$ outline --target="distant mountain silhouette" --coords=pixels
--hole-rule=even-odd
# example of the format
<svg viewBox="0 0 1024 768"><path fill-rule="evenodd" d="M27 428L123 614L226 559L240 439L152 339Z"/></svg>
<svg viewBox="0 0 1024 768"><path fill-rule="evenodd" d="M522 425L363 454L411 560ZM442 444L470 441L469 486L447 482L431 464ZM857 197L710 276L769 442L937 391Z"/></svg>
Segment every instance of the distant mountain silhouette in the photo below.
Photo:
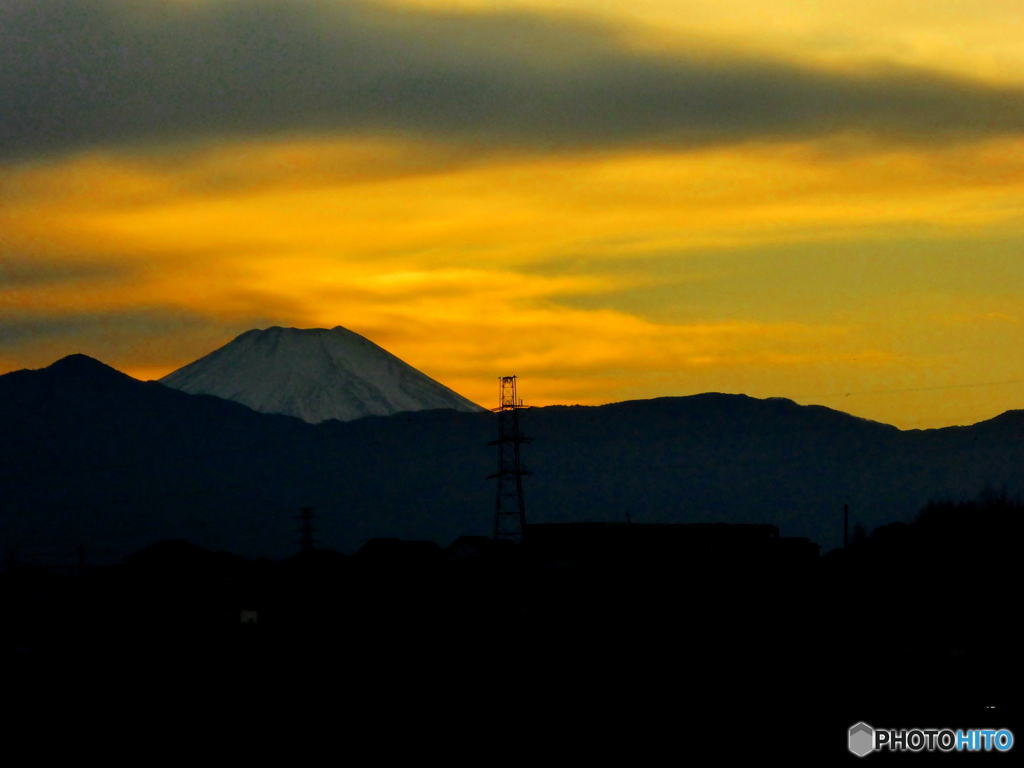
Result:
<svg viewBox="0 0 1024 768"><path fill-rule="evenodd" d="M161 539L183 538L213 550L282 557L298 551L298 509L310 505L316 514L317 544L351 553L375 536L434 541L444 546L460 535L488 535L493 524L495 451L486 444L497 436L494 414L436 410L313 425L292 417L265 414L217 397L186 394L154 382L140 383L94 360L76 354L45 369L0 375L0 558L74 560L80 542L92 561L111 561ZM522 411L521 428L536 439L522 450L524 463L534 474L523 481L529 522L603 521L668 522L758 522L778 525L783 536L808 536L828 549L842 544L842 504L850 504L852 520L870 527L910 519L931 499L972 497L985 485L1019 492L1024 464L1024 413L1016 411L970 427L906 431L818 406L800 406L786 399L761 400L740 395L706 394L590 407L559 406Z"/></svg>
<svg viewBox="0 0 1024 768"><path fill-rule="evenodd" d="M160 383L193 394L210 394L242 403L258 411L296 416L312 424L332 419L346 421L367 416L441 408L478 412L484 409L427 376L362 336L339 326L332 329L303 329L275 327L248 331L221 348L163 378Z"/></svg>

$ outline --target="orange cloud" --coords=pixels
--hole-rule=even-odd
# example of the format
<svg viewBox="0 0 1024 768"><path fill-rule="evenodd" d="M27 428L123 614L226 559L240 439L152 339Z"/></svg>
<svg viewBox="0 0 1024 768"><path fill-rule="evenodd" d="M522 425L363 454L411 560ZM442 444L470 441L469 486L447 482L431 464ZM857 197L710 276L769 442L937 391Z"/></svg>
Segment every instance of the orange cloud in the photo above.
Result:
<svg viewBox="0 0 1024 768"><path fill-rule="evenodd" d="M167 371L211 350L254 322L305 327L344 325L367 336L476 401L488 404L495 375L515 373L530 381L532 403L593 402L717 389L767 395L899 389L907 372L942 369L947 382L950 363L934 345L915 346L938 312L953 317L950 299L938 298L927 313L897 312L884 300L865 295L877 320L808 318L782 322L749 313L709 320L699 295L683 322L654 321L658 307L637 314L601 304L601 296L670 279L628 264L635 258L673 252L682 263L691 251L856 239L880 241L911 229L925 238L1020 236L1024 210L1024 152L1010 141L963 145L946 152L883 149L852 136L818 143L758 144L688 153L640 152L570 156L523 154L505 157L381 139L257 142L154 155L93 155L12 169L0 184L0 258L18 261L22 281L5 285L1 295L7 319L128 315L143 309L204 318L158 334L146 330L112 351L114 363L147 377ZM769 279L762 289L784 302L799 302L793 286ZM871 412L905 420L905 407L884 408ZM568 305L567 297L592 296L591 309ZM18 355L6 350L4 366L20 368ZM912 289L912 274L887 290ZM984 313L1008 312L997 300ZM910 331L894 332L896 316ZM578 259L579 267L549 269ZM830 269L826 247L819 268ZM51 335L44 348L59 348Z"/></svg>

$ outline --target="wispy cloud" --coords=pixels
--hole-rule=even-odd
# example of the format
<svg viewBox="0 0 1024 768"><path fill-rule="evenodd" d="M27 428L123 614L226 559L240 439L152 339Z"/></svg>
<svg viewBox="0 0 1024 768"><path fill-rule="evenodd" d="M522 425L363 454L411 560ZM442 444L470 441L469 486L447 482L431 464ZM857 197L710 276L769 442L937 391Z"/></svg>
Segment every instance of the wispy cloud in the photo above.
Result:
<svg viewBox="0 0 1024 768"><path fill-rule="evenodd" d="M225 336L225 329L218 326L216 319L173 305L145 307L121 307L108 311L69 312L61 309L45 308L32 312L4 312L0 319L0 365L9 370L25 367L43 367L71 353L87 354L130 373L151 364L166 369L166 355L182 354L197 345L218 343ZM162 340L158 346L152 343L154 337Z"/></svg>
<svg viewBox="0 0 1024 768"><path fill-rule="evenodd" d="M5 253L0 248L0 304L2 304L4 293L12 290L45 288L49 286L73 284L80 285L92 285L123 279L129 271L129 265L97 261L70 262L47 259L41 259L34 255Z"/></svg>

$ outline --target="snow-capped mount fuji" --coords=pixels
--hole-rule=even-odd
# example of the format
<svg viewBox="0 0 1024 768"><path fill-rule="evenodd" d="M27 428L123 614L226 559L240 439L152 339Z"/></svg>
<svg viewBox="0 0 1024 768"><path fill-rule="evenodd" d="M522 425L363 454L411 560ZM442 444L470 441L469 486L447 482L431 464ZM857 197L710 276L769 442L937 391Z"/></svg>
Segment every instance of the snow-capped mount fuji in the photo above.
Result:
<svg viewBox="0 0 1024 768"><path fill-rule="evenodd" d="M276 327L245 332L221 348L177 370L160 380L162 384L192 394L207 394L242 403L257 411L296 416L310 423L317 423L331 419L349 421L366 416L444 408L470 412L485 410L409 365L359 334L339 326L332 329L304 329Z"/></svg>

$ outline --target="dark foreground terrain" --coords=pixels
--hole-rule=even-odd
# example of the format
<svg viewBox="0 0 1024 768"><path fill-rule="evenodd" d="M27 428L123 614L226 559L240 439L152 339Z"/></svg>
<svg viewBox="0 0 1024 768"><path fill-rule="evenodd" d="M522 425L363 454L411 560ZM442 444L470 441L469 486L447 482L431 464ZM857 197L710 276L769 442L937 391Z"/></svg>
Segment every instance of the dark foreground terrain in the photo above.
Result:
<svg viewBox="0 0 1024 768"><path fill-rule="evenodd" d="M520 746L543 742L578 756L616 747L636 755L671 745L682 756L772 750L855 759L846 749L846 730L858 720L889 728L1013 728L1020 701L1021 607L1017 561L1020 506L1002 498L968 505L933 505L911 525L894 524L822 558L810 541L780 539L772 526L651 526L604 524L530 527L524 545L467 536L443 551L433 543L374 539L353 557L315 548L279 562L247 559L177 541L162 542L126 558L123 564L67 575L19 564L0 575L4 674L9 698L66 696L69 680L89 676L95 686L126 679L140 702L152 696L253 713L292 727L314 714L334 713L347 744L386 736L379 748L413 747L422 738L455 741L482 736ZM868 759L907 759L907 755L871 754Z"/></svg>

